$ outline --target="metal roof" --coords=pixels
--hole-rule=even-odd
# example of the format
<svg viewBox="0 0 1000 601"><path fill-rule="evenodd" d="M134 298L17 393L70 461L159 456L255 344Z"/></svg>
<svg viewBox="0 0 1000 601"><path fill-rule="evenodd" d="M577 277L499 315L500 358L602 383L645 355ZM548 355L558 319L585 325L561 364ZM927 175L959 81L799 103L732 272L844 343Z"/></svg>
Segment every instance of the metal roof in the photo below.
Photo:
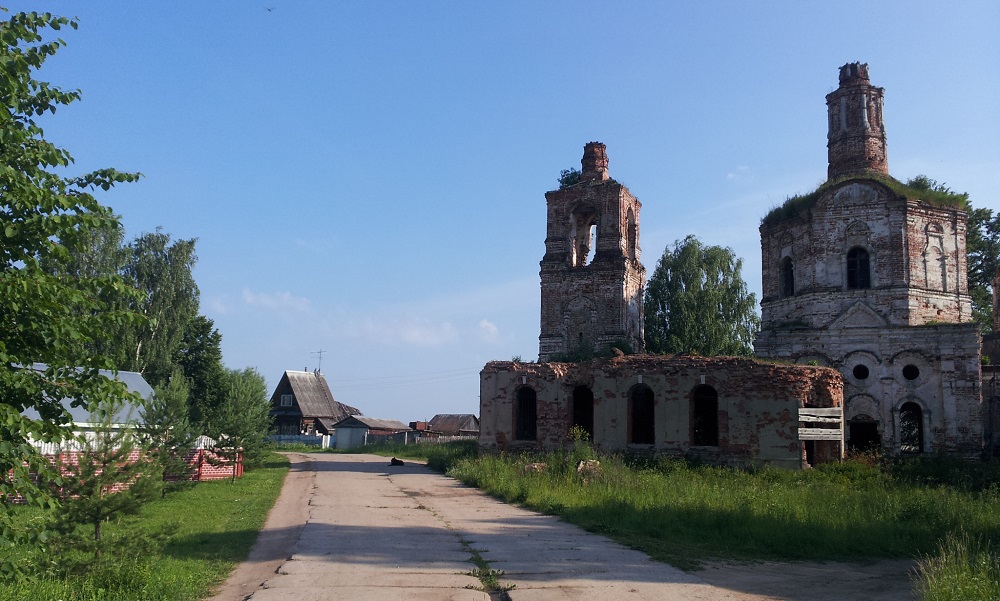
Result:
<svg viewBox="0 0 1000 601"><path fill-rule="evenodd" d="M129 392L138 393L143 399L148 400L154 395L153 389L139 372L123 371L114 372L107 370L99 370L99 373L109 379L115 379L125 384ZM71 398L64 398L59 401L69 413L73 423L80 424L94 422L86 406L71 407ZM140 407L126 402L112 417L112 423L123 424L140 419ZM39 413L33 408L29 408L21 413L29 419L40 419ZM33 363L30 369L39 372L43 372L47 369L47 365L39 363Z"/></svg>
<svg viewBox="0 0 1000 601"><path fill-rule="evenodd" d="M410 428L401 422L396 420L373 418L360 415L354 415L344 419L335 424L335 428L346 428L362 426L370 429L389 430L409 430Z"/></svg>

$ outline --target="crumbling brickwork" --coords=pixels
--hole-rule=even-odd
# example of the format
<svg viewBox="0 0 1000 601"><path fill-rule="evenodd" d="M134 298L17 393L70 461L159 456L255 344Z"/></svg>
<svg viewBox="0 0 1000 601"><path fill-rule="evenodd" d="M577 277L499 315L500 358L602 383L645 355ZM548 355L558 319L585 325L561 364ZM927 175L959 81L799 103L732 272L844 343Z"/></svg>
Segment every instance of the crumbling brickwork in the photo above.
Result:
<svg viewBox="0 0 1000 601"><path fill-rule="evenodd" d="M886 136L883 118L883 89L870 84L867 64L851 63L840 68L839 88L826 96L829 119L828 128L828 178L833 179L842 175L864 171L872 171L888 174L886 146Z"/></svg>
<svg viewBox="0 0 1000 601"><path fill-rule="evenodd" d="M539 359L546 362L553 354L570 352L575 348L586 345L598 348L624 341L635 352L643 349L643 296L645 284L645 270L640 261L639 232L639 215L641 204L626 187L610 178L605 144L591 142L585 146L580 179L578 183L547 193L547 229L544 256L540 264L541 290L541 331L539 339Z"/></svg>
<svg viewBox="0 0 1000 601"><path fill-rule="evenodd" d="M886 450L979 455L982 445L982 420L979 330L971 321L971 299L968 293L966 254L966 213L958 207L936 206L922 200L898 195L879 179L887 173L881 89L870 86L866 65L852 64L841 67L840 88L827 96L830 124L830 178L839 178L814 200L761 225L763 290L762 301L762 329L754 346L757 356L836 367L844 374L848 438L873 438Z"/></svg>
<svg viewBox="0 0 1000 601"><path fill-rule="evenodd" d="M800 411L805 408L838 408L843 405L841 374L829 368L773 364L745 358L717 358L635 355L575 364L491 362L481 371L481 446L492 450L563 448L570 428L580 423L578 399L584 390L592 400L592 441L600 450L643 452L695 457L713 463L733 465L769 464L795 468L804 466L809 449L812 463L840 459L840 441L812 441L810 445L800 439ZM536 421L533 438L525 440L517 431L519 402L530 389ZM696 398L707 395L716 402L708 419L715 431L698 433ZM653 412L641 416L652 424L636 424L636 397L650 400ZM634 442L637 432L648 427L653 439L640 443ZM705 435L713 444L698 444L697 437Z"/></svg>

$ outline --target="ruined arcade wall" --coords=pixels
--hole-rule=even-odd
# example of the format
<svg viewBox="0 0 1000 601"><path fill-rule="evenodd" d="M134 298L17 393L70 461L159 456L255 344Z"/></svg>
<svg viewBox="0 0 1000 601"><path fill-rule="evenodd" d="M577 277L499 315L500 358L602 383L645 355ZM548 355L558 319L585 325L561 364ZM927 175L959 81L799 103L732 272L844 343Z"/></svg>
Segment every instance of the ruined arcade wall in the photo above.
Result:
<svg viewBox="0 0 1000 601"><path fill-rule="evenodd" d="M800 407L842 407L842 377L834 370L818 367L771 364L743 358L715 358L633 355L578 364L489 362L481 372L481 423L480 446L485 449L508 450L551 449L564 447L572 421L573 390L582 385L593 391L593 444L604 451L630 451L692 456L713 463L732 465L769 464L796 468L803 466L805 445L798 438ZM718 446L696 446L692 444L691 421L692 390L703 385L711 386L718 394ZM648 386L653 393L655 441L652 445L629 444L630 396L638 385ZM529 441L514 440L516 397L520 388L531 387L537 395L537 438ZM818 461L839 458L839 443L816 441Z"/></svg>

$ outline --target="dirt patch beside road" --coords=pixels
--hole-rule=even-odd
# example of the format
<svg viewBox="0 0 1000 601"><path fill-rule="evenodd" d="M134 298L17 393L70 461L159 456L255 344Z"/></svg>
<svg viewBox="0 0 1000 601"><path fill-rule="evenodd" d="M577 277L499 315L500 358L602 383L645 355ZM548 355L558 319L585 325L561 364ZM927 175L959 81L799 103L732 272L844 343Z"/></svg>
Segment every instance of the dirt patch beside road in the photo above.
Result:
<svg viewBox="0 0 1000 601"><path fill-rule="evenodd" d="M692 573L712 585L732 591L740 601L906 601L916 600L913 577L916 562L901 560L883 560L863 563L829 562L821 563L804 562L798 563L763 562L747 564L723 562L707 563L705 569Z"/></svg>

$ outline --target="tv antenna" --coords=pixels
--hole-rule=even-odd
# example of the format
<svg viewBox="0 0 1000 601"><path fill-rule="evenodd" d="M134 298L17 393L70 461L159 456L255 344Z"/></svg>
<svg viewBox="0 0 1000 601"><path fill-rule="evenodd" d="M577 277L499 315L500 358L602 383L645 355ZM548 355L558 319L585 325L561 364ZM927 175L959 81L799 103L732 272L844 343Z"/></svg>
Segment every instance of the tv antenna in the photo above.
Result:
<svg viewBox="0 0 1000 601"><path fill-rule="evenodd" d="M318 357L318 362L316 372L321 374L321 366L323 355L327 351L320 349L319 351L311 352L309 356Z"/></svg>

